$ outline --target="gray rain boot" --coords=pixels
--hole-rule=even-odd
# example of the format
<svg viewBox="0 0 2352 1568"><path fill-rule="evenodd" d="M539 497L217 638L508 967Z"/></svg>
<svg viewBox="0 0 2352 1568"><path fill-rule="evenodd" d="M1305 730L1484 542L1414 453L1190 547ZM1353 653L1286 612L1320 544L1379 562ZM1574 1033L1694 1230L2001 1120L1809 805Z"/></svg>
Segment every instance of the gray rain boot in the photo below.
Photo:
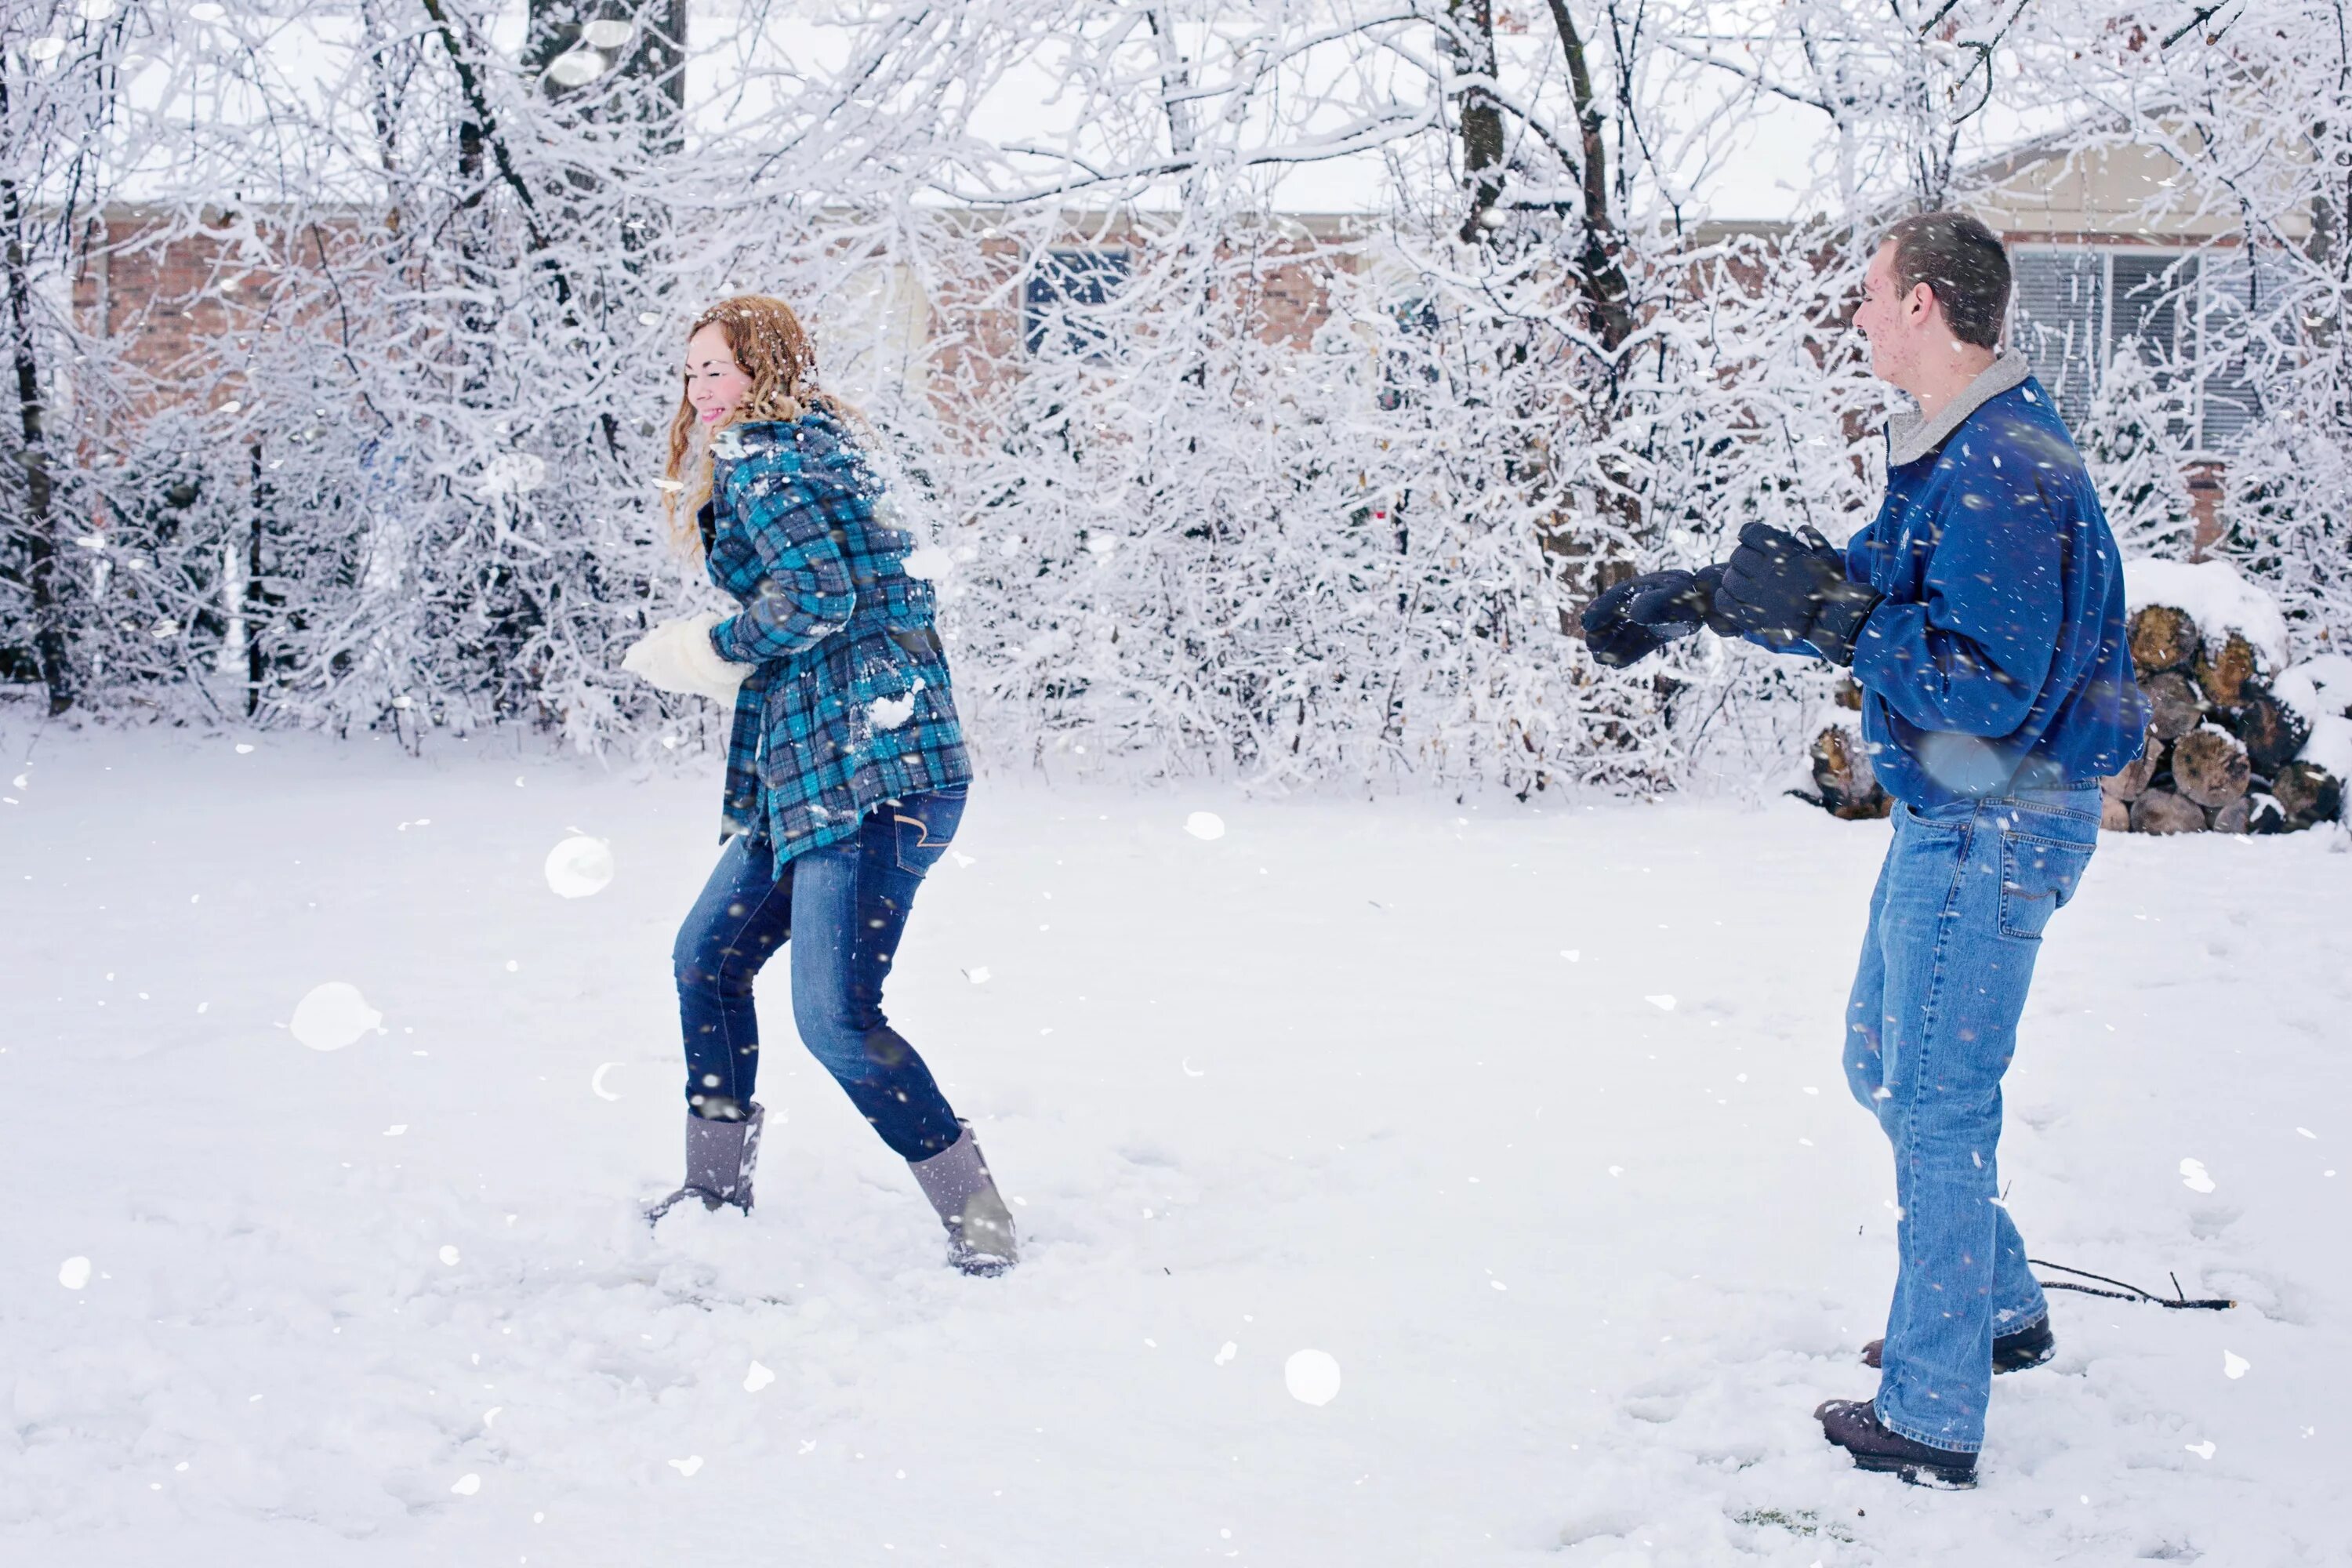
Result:
<svg viewBox="0 0 2352 1568"><path fill-rule="evenodd" d="M686 1184L646 1211L649 1223L658 1222L676 1204L689 1196L698 1197L708 1211L731 1205L748 1215L752 1207L752 1174L764 1119L764 1109L753 1102L748 1120L707 1120L688 1112L686 1129Z"/></svg>
<svg viewBox="0 0 2352 1568"><path fill-rule="evenodd" d="M966 1275L991 1277L1003 1274L1018 1261L1017 1244L1012 1215L999 1194L969 1123L960 1122L962 1133L954 1144L936 1154L908 1164L921 1189L940 1217L949 1237L949 1262Z"/></svg>

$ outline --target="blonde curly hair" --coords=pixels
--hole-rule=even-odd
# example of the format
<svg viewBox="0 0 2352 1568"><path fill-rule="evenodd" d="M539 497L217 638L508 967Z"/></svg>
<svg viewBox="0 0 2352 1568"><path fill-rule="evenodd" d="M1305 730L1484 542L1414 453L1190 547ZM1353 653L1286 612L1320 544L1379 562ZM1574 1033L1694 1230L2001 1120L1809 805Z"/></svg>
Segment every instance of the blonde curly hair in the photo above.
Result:
<svg viewBox="0 0 2352 1568"><path fill-rule="evenodd" d="M793 421L819 407L848 422L856 420L856 410L818 388L814 352L797 316L784 301L769 296L740 295L712 303L693 320L686 334L688 341L707 327L719 326L737 366L751 377L751 385L742 401L719 426L704 427L683 388L670 426L664 505L673 540L683 552L698 557L703 548L697 516L712 491L711 441L721 428L748 421Z"/></svg>

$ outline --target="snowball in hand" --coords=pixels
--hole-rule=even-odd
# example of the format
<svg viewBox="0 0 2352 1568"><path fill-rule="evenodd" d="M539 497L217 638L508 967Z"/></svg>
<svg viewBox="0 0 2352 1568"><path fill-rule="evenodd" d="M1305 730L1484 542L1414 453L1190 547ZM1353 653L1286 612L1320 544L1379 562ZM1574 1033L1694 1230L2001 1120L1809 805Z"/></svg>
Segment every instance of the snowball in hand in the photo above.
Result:
<svg viewBox="0 0 2352 1568"><path fill-rule="evenodd" d="M1294 1398L1309 1405L1319 1406L1327 1405L1338 1394L1341 1381L1340 1371L1335 1359L1326 1352L1312 1348L1293 1352L1286 1362L1284 1371L1286 1386Z"/></svg>
<svg viewBox="0 0 2352 1568"><path fill-rule="evenodd" d="M306 1047L321 1052L343 1049L383 1023L383 1015L370 1006L356 987L340 981L321 984L309 992L296 1006L289 1026L296 1038Z"/></svg>
<svg viewBox="0 0 2352 1568"><path fill-rule="evenodd" d="M1193 837L1206 841L1223 837L1226 826L1219 816L1207 812L1194 812L1188 816L1185 823L1185 830Z"/></svg>
<svg viewBox="0 0 2352 1568"><path fill-rule="evenodd" d="M551 890L567 899L586 898L603 890L613 879L614 867L608 842L583 835L563 839L548 854L543 871Z"/></svg>

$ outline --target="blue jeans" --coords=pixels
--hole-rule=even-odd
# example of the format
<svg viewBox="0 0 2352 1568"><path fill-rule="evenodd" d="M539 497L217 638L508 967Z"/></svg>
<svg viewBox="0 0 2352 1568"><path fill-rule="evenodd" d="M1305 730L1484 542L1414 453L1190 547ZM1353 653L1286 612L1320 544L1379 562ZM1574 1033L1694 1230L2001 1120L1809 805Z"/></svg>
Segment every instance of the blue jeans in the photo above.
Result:
<svg viewBox="0 0 2352 1568"><path fill-rule="evenodd" d="M1872 900L1868 929L1850 1004L1844 1062L1853 1095L1875 1115L1895 1149L1899 1263L1874 1407L1883 1425L1906 1437L1951 1450L1980 1449L1990 1385L1992 1337L2029 1327L2047 1316L2048 1305L2027 1264L2024 1244L2000 1197L1995 1158L2002 1115L2000 1081L2011 1059L2044 926L2074 893L2095 849L2102 799L2095 784L1951 803L1922 812L1897 805L1890 847Z"/></svg>
<svg viewBox="0 0 2352 1568"><path fill-rule="evenodd" d="M687 1055L687 1100L693 1113L714 1121L744 1116L754 1091L760 1047L753 1000L753 978L776 949L790 942L793 1014L802 1040L892 1149L911 1162L940 1152L958 1141L960 1124L919 1055L889 1026L882 1008L882 988L921 879L946 851L965 806L965 794L961 789L884 803L866 817L856 837L797 856L775 877L768 841L747 834L731 839L677 938L673 957Z"/></svg>

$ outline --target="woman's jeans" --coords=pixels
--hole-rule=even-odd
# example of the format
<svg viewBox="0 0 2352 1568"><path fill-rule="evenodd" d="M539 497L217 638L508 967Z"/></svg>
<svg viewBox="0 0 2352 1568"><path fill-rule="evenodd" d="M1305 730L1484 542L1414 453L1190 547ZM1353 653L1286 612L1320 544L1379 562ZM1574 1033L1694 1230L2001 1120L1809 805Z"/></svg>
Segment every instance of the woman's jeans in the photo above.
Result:
<svg viewBox="0 0 2352 1568"><path fill-rule="evenodd" d="M2016 1227L2000 1199L1995 1157L2002 1115L2001 1088L2045 924L2074 893L2095 847L2102 798L2095 784L1949 804L1923 812L1896 805L1892 843L1872 899L1869 925L1850 1005L1844 1064L1853 1094L1879 1119L1895 1158L1899 1271L1886 1331L1875 1412L1890 1431L1944 1449L1979 1449L1991 1380L1991 1339L2037 1323L2049 1310Z"/></svg>
<svg viewBox="0 0 2352 1568"><path fill-rule="evenodd" d="M796 856L774 877L772 843L747 834L731 839L677 938L674 956L688 1064L687 1098L693 1114L716 1121L748 1115L760 1058L753 978L777 948L790 941L792 1010L801 1038L894 1151L911 1162L937 1153L957 1142L961 1126L921 1058L886 1021L880 994L921 879L946 851L965 806L964 792L959 790L883 803L866 817L856 837Z"/></svg>

